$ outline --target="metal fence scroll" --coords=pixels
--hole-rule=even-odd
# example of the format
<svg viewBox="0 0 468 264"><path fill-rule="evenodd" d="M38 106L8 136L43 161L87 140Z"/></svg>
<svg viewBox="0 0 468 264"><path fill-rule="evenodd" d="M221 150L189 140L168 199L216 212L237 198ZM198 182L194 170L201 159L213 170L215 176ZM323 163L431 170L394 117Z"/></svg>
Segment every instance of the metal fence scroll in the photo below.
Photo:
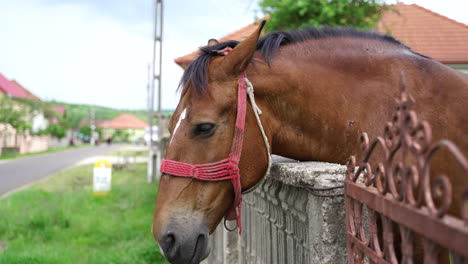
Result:
<svg viewBox="0 0 468 264"><path fill-rule="evenodd" d="M400 84L401 90L393 120L386 124L383 136L378 137L370 143L367 134L363 133L360 139L363 160L356 164L356 159L353 155L348 162L345 184L345 196L348 263L422 263L451 263L455 264L468 263L468 185L461 197L452 197L452 184L446 175L430 175L431 162L435 154L443 149L457 162L464 174L459 177L468 177L468 160L452 142L445 139L432 144L430 123L420 120L413 108L415 101L412 96L405 91L404 85ZM461 208L458 215L449 214L448 210L454 198L460 199ZM440 260L440 253L449 251L445 260ZM379 156L375 155L376 149L380 149ZM381 157L381 161L374 162L374 159Z"/></svg>

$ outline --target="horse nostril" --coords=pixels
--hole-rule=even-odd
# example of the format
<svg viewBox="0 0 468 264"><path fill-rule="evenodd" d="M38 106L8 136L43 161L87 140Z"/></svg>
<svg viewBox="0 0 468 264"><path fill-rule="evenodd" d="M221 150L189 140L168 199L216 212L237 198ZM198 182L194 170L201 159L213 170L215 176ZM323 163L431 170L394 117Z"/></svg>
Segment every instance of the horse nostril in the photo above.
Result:
<svg viewBox="0 0 468 264"><path fill-rule="evenodd" d="M201 235L200 233L197 239L197 244L202 245L204 244L207 239L207 234L203 233Z"/></svg>
<svg viewBox="0 0 468 264"><path fill-rule="evenodd" d="M173 245L174 245L176 241L175 239L175 235L171 233L169 233L165 235L163 239L164 243L169 247L173 247Z"/></svg>
<svg viewBox="0 0 468 264"><path fill-rule="evenodd" d="M197 263L201 261L207 257L209 253L209 251L207 247L208 241L208 237L207 233L200 233L197 237L193 260L198 261Z"/></svg>
<svg viewBox="0 0 468 264"><path fill-rule="evenodd" d="M169 260L174 259L178 253L179 246L175 234L171 232L167 232L163 237L160 242L160 244L164 252L164 254L168 259Z"/></svg>

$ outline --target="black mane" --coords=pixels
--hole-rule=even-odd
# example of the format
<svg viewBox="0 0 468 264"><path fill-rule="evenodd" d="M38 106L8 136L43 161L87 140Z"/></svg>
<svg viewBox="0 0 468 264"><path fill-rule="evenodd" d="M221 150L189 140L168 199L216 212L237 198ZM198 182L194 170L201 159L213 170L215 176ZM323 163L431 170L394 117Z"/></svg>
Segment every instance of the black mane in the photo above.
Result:
<svg viewBox="0 0 468 264"><path fill-rule="evenodd" d="M348 28L344 29L340 28L310 28L305 30L288 32L278 31L272 32L259 39L256 49L261 53L265 61L269 64L279 47L312 39L318 39L334 37L353 37L379 40L400 46L418 55L425 57L425 56L414 52L408 47L392 37L393 36L384 35L374 32L369 32ZM200 56L188 65L179 84L179 89L186 87L189 80L197 93L205 93L207 90L207 76L208 66L211 58L217 56L222 56L216 51L229 47L233 48L240 43L237 41L227 41L213 45L200 47Z"/></svg>

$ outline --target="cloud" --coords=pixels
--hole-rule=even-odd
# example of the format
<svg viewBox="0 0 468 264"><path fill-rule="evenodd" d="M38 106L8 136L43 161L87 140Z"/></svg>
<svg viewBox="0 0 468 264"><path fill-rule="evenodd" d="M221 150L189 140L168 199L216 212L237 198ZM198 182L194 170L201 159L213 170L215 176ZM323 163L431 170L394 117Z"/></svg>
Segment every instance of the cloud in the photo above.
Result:
<svg viewBox="0 0 468 264"><path fill-rule="evenodd" d="M0 17L0 48L0 71L10 78L16 79L42 98L60 100L79 103L89 103L122 108L146 108L147 65L152 61L153 1L147 0L66 0L22 0L4 1L2 3L2 13ZM191 52L211 38L219 38L252 22L254 17L253 10L257 8L257 0L242 0L231 2L211 0L188 1L182 0L165 1L164 17L163 73L162 80L164 109L174 109L178 102L176 90L183 69L174 63L173 59ZM467 4L452 0L448 4L433 0L420 1L412 0L404 0L405 3L417 2L425 7L466 23L463 12Z"/></svg>
<svg viewBox="0 0 468 264"><path fill-rule="evenodd" d="M83 7L72 4L53 7L32 7L19 5L14 8L20 9L2 16L2 20L8 21L12 27L0 29L0 35L6 39L2 44L2 57L7 56L0 61L0 68L8 77L17 79L42 98L55 99L73 102L99 104L117 107L144 108L145 104L146 67L145 63L151 55L151 41L131 32L126 31L111 21L95 16ZM17 17L20 12L23 17Z"/></svg>
<svg viewBox="0 0 468 264"><path fill-rule="evenodd" d="M71 102L95 104L123 108L146 108L147 65L152 61L152 35L153 29L152 6L145 0L132 1L132 6L125 0L110 1L78 0L63 1L55 0L18 0L2 3L1 25L9 25L0 27L0 35L2 39L0 54L0 71L10 78L16 79L43 99L54 99ZM253 18L243 7L231 8L237 6L244 6L240 2L221 5L214 0L190 1L166 1L165 8L163 59L163 109L174 109L179 100L175 91L182 73L181 68L173 62L173 59L191 52L199 46L206 44L207 38L220 37L251 22Z"/></svg>

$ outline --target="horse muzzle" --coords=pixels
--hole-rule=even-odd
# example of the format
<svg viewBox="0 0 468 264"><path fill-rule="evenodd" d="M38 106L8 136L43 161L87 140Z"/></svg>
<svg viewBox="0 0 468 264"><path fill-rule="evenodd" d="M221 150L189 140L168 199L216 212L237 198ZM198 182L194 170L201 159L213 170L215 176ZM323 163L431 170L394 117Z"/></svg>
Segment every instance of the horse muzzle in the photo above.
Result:
<svg viewBox="0 0 468 264"><path fill-rule="evenodd" d="M173 264L197 264L209 256L208 241L209 234L207 227L202 224L197 225L183 224L172 222L163 230L159 236L155 235L161 249L164 255L169 262Z"/></svg>

